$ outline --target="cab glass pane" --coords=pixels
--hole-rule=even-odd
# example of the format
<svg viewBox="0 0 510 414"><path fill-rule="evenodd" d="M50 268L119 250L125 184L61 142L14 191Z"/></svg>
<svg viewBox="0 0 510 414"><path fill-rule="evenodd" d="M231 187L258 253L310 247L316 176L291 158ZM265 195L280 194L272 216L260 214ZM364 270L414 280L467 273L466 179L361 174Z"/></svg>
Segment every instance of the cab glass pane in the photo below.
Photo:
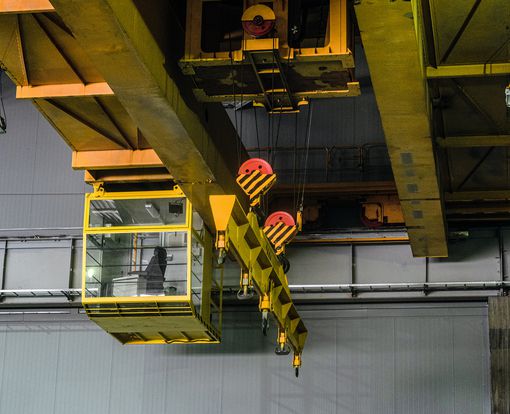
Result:
<svg viewBox="0 0 510 414"><path fill-rule="evenodd" d="M123 297L146 296L174 296L187 294L187 232L144 233L138 233L88 234L86 241L85 297Z"/></svg>
<svg viewBox="0 0 510 414"><path fill-rule="evenodd" d="M152 199L94 199L90 201L89 223L89 227L107 227L130 226L151 226L182 225L186 224L186 198L158 198Z"/></svg>

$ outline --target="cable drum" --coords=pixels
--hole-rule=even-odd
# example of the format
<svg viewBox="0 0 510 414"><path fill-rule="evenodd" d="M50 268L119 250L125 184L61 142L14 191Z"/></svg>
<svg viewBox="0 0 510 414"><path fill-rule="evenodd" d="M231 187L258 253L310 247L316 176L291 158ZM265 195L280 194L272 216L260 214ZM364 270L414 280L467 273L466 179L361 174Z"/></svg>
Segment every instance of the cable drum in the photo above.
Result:
<svg viewBox="0 0 510 414"><path fill-rule="evenodd" d="M257 38L268 35L274 28L276 17L274 11L270 7L260 4L247 8L241 17L243 29L250 35Z"/></svg>

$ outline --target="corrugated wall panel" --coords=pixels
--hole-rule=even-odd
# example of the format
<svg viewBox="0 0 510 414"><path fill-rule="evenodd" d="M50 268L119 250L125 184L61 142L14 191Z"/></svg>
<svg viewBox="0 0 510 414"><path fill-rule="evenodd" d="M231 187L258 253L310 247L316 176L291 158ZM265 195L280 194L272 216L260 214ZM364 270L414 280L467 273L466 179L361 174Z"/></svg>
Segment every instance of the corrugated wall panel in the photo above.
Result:
<svg viewBox="0 0 510 414"><path fill-rule="evenodd" d="M453 377L452 327L450 319L444 318L409 317L397 319L395 326L395 367L396 381L395 388L396 394L400 396L396 401L396 412L407 413L453 413L455 399Z"/></svg>
<svg viewBox="0 0 510 414"><path fill-rule="evenodd" d="M275 326L266 338L259 332L260 316L243 308L225 313L224 342L219 345L123 346L89 322L50 322L0 323L1 413L39 412L50 413L129 413L271 414L372 414L490 414L486 306L470 304L449 305L327 306L300 309L311 334L299 379L294 377L289 357L278 357L273 354Z"/></svg>
<svg viewBox="0 0 510 414"><path fill-rule="evenodd" d="M456 318L453 324L453 339L454 390L455 395L464 396L464 398L456 398L454 413L477 412L485 414L490 414L489 406L479 399L472 391L478 389L483 390L484 394L489 395L490 391L490 381L487 375L477 375L481 372L489 372L489 360L486 358L480 358L477 350L489 348L488 328L485 320L475 319L466 316Z"/></svg>
<svg viewBox="0 0 510 414"><path fill-rule="evenodd" d="M5 369L6 361L5 355L7 354L6 348L6 344L7 330L5 329L0 329L0 346L1 354L2 354L0 358L0 393L4 388L3 384L4 382L4 373ZM0 397L0 409L2 404L2 399Z"/></svg>
<svg viewBox="0 0 510 414"><path fill-rule="evenodd" d="M45 327L28 325L16 327L5 334L4 352L4 364L0 405L0 413L49 413L54 412L55 386L57 379L56 363L58 356L58 350L60 339L59 331L50 329L49 333ZM42 342L43 346L37 346Z"/></svg>
<svg viewBox="0 0 510 414"><path fill-rule="evenodd" d="M168 362L165 356L165 346L157 346L153 349L148 349L148 347L144 347L144 363L137 375L142 376L142 396L141 400L142 408L142 412L164 412L169 406L166 400L167 398L171 399L174 395L173 391L170 395L167 391L171 384L167 384ZM178 376L171 377L176 382L180 381Z"/></svg>
<svg viewBox="0 0 510 414"><path fill-rule="evenodd" d="M144 377L139 373L143 371L145 362L144 353L144 347L127 347L121 352L114 352L112 364L112 382L110 392L110 405L117 408L120 412L142 412L143 408L143 391Z"/></svg>
<svg viewBox="0 0 510 414"><path fill-rule="evenodd" d="M274 392L276 387L272 384L270 376L266 375L269 366L275 362L270 359L262 359L264 353L271 353L274 346L272 339L275 335L274 326L270 326L268 337L253 334L253 327L245 321L235 321L229 314L223 324L227 326L223 343L214 349L215 353L225 352L223 365L221 369L221 381L218 392L222 394L221 407L227 412L245 412L248 406L254 412L271 413L270 404L271 399L269 396ZM247 375L253 376L254 380L247 382ZM228 334L230 330L235 330L235 335ZM263 398L260 396L268 396Z"/></svg>
<svg viewBox="0 0 510 414"><path fill-rule="evenodd" d="M58 357L47 361L47 369L56 369L57 375L55 394L55 406L54 413L67 414L72 408L73 412L88 413L111 413L110 399L112 380L112 357L114 349L119 350L119 344L115 343L113 339L97 329L91 330L91 325L82 323L71 330L64 324L53 329L53 336L60 334L60 339L58 343ZM32 344L34 348L47 347L49 343L40 341Z"/></svg>

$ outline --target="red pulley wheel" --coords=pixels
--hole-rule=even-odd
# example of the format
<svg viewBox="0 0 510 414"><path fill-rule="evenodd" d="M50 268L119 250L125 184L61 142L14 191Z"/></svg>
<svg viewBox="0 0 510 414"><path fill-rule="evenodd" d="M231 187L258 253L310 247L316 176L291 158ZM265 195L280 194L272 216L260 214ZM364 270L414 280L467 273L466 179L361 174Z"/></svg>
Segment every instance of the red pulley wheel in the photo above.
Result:
<svg viewBox="0 0 510 414"><path fill-rule="evenodd" d="M244 162L241 166L238 171L238 175L243 174L248 174L252 172L257 170L264 174L273 174L273 170L270 164L266 161L262 159L258 158L253 158Z"/></svg>
<svg viewBox="0 0 510 414"><path fill-rule="evenodd" d="M263 20L259 22L254 20L255 21L243 21L242 24L243 28L246 32L252 36L256 37L260 37L268 34L274 27L275 21ZM256 16L259 17L261 16Z"/></svg>
<svg viewBox="0 0 510 414"><path fill-rule="evenodd" d="M282 211L278 211L273 213L267 218L265 222L264 227L273 226L281 222L288 226L295 226L295 221L293 217L289 213Z"/></svg>

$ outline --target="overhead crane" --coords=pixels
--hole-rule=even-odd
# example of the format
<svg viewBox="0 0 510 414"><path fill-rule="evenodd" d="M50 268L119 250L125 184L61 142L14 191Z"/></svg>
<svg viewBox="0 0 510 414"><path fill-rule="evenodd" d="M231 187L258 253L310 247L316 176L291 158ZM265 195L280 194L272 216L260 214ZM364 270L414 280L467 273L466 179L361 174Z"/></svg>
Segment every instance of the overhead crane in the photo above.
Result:
<svg viewBox="0 0 510 414"><path fill-rule="evenodd" d="M293 112L310 99L359 95L359 86L353 74L354 63L346 0L295 3L278 0L270 1L244 0L234 7L234 24L224 34L216 21L211 21L220 37L211 43L209 17L221 15L223 2L188 0L183 55L179 62L181 72L195 82L193 90L168 66L178 60L160 42L169 35L153 32L175 18L167 9L144 8L130 0L35 0L0 3L0 47L3 67L17 86L17 98L31 100L73 149L73 167L85 170L85 180L95 187L85 200L82 304L90 318L124 344L175 343L213 343L221 340L222 285L221 266L214 257L214 246L221 262L227 254L239 262L241 270L239 299L246 299L258 293L263 333L267 332L269 314L273 315L278 328L276 353L287 354L293 351L293 368L299 369L307 331L292 301L285 273L289 266L284 249L298 228L291 215L278 211L264 221L259 208L260 197L269 190L277 177L263 160L251 160L239 167L247 157L235 131L219 102L239 99L263 106L271 113ZM241 146L236 160L228 149Z"/></svg>
<svg viewBox="0 0 510 414"><path fill-rule="evenodd" d="M293 364L297 377L301 363L301 357L308 332L293 303L285 273L290 265L283 258L284 247L296 233L296 227L291 216L284 212L276 212L269 216L262 228L258 224L260 217L253 211L245 214L235 195L211 195L210 200L216 231L215 245L219 252L218 259L214 260L212 237L200 216L194 211L191 203L177 185L171 190L153 191L105 192L104 183L95 182L94 192L86 195L84 219L82 289L82 303L89 318L121 342L127 344L217 343L221 341L222 292L223 280L221 264L228 253L240 264L241 270L239 299L251 298L255 291L259 296L259 308L262 313L262 332L267 335L269 313L273 314L278 327L276 354L287 355L293 349ZM247 183L243 188L250 197L252 206L258 205L261 196L268 192L276 178L269 166L264 160L253 159L241 165L240 181Z"/></svg>

